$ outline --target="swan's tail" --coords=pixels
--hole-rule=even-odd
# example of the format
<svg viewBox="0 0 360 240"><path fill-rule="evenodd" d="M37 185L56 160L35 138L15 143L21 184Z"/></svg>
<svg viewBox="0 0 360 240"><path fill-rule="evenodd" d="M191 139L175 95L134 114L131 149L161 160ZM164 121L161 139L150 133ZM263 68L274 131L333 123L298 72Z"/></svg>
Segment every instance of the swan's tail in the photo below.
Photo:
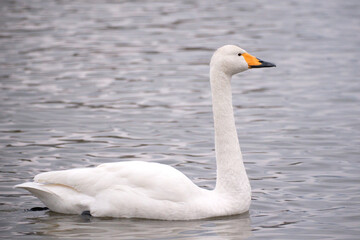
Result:
<svg viewBox="0 0 360 240"><path fill-rule="evenodd" d="M51 191L42 184L34 182L28 182L20 184L14 186L14 188L20 188L24 189L28 191L36 197L40 199L41 200L55 194L56 196L56 194Z"/></svg>
<svg viewBox="0 0 360 240"><path fill-rule="evenodd" d="M34 182L24 182L26 183L19 184L14 186L14 188L19 188L24 189L28 191L42 202L51 210L56 211L56 207L52 207L54 205L60 201L61 197L59 196L48 188L47 188L45 184L38 183Z"/></svg>
<svg viewBox="0 0 360 240"><path fill-rule="evenodd" d="M28 182L13 186L16 188L21 188L27 190L41 201L51 210L55 212L63 213L68 214L79 214L85 210L88 210L88 205L89 201L82 195L77 192L73 189L69 187L61 185L53 184L45 184L33 182Z"/></svg>

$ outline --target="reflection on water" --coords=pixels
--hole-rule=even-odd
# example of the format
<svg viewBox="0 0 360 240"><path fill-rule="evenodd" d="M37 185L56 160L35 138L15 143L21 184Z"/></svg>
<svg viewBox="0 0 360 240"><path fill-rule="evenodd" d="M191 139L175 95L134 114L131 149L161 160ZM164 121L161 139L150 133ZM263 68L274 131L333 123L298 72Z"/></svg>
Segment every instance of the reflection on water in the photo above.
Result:
<svg viewBox="0 0 360 240"><path fill-rule="evenodd" d="M359 234L359 203L360 107L360 90L358 61L359 51L359 21L360 3L356 0L301 1L291 0L280 0L270 4L262 1L135 1L5 0L0 2L0 221L1 237L9 239L90 238L163 239L355 239ZM24 192L12 189L13 185L29 180L35 175L43 171L93 166L106 162L133 160L155 161L171 165L182 171L201 187L212 189L215 183L214 145L210 87L208 82L209 60L214 49L228 43L235 43L257 56L276 63L278 67L271 70L250 70L233 78L234 107L239 137L253 191L253 201L249 215L184 222L151 221L136 219L83 219L77 216L55 214L45 211L35 212L23 210L42 205L37 199Z"/></svg>
<svg viewBox="0 0 360 240"><path fill-rule="evenodd" d="M27 223L19 233L26 235L43 235L51 237L64 237L73 238L80 237L89 239L108 238L115 237L119 239L148 239L150 235L157 239L189 238L194 239L203 239L205 236L214 239L226 239L230 236L233 236L228 239L245 239L251 235L250 219L247 214L239 216L195 221L163 221L136 219L91 218L69 215L62 215L48 212L41 215L37 214L32 217L27 217Z"/></svg>

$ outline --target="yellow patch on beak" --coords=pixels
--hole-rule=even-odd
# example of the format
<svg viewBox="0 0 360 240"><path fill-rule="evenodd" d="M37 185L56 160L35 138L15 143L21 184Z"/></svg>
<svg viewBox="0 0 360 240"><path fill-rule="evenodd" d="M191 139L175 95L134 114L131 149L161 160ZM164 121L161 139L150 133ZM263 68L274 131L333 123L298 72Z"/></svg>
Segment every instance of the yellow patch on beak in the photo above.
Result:
<svg viewBox="0 0 360 240"><path fill-rule="evenodd" d="M250 68L254 66L258 66L262 64L260 61L260 60L253 56L247 53L243 53L242 55L247 63L248 63L249 68Z"/></svg>

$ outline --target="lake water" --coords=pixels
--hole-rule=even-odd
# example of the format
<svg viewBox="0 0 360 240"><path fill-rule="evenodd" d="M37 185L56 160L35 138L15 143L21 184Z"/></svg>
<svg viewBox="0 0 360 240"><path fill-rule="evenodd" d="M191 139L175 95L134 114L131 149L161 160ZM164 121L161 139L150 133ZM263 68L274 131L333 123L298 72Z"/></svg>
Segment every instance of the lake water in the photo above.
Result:
<svg viewBox="0 0 360 240"><path fill-rule="evenodd" d="M2 0L0 4L0 218L1 239L108 239L112 238L125 239L358 239L360 232L360 63L360 2L356 0L343 0L215 1L140 1ZM233 97L237 128L246 166L253 190L252 206L248 214L195 221L159 221L135 219L87 218L44 211L33 212L26 209L43 206L39 200L24 191L13 189L13 185L31 180L34 175L44 171L93 166L106 162L133 160L155 161L170 165L182 171L200 186L211 190L215 184L215 170L213 127L210 90L208 75L210 57L216 48L229 43L236 44L258 57L276 63L278 68L251 70L233 77Z"/></svg>

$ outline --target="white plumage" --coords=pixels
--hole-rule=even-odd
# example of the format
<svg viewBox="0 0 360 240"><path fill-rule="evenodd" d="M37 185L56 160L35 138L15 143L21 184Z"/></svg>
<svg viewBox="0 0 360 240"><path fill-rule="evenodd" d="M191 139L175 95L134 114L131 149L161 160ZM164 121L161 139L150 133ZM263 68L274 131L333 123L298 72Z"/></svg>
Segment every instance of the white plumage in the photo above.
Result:
<svg viewBox="0 0 360 240"><path fill-rule="evenodd" d="M271 67L276 65L257 59L236 46L227 45L218 49L212 57L210 67L210 78L212 91L215 134L215 142L217 169L217 182L214 190L201 189L182 173L174 168L163 164L139 161L133 161L102 164L94 168L84 168L47 172L36 175L33 182L29 182L17 185L15 187L26 189L41 200L50 210L61 213L70 214L80 214L85 211L90 211L92 216L101 217L126 217L171 220L186 220L238 214L248 211L251 200L251 190L248 178L243 163L240 147L238 141L233 113L230 79L232 75L246 70L250 68Z"/></svg>

